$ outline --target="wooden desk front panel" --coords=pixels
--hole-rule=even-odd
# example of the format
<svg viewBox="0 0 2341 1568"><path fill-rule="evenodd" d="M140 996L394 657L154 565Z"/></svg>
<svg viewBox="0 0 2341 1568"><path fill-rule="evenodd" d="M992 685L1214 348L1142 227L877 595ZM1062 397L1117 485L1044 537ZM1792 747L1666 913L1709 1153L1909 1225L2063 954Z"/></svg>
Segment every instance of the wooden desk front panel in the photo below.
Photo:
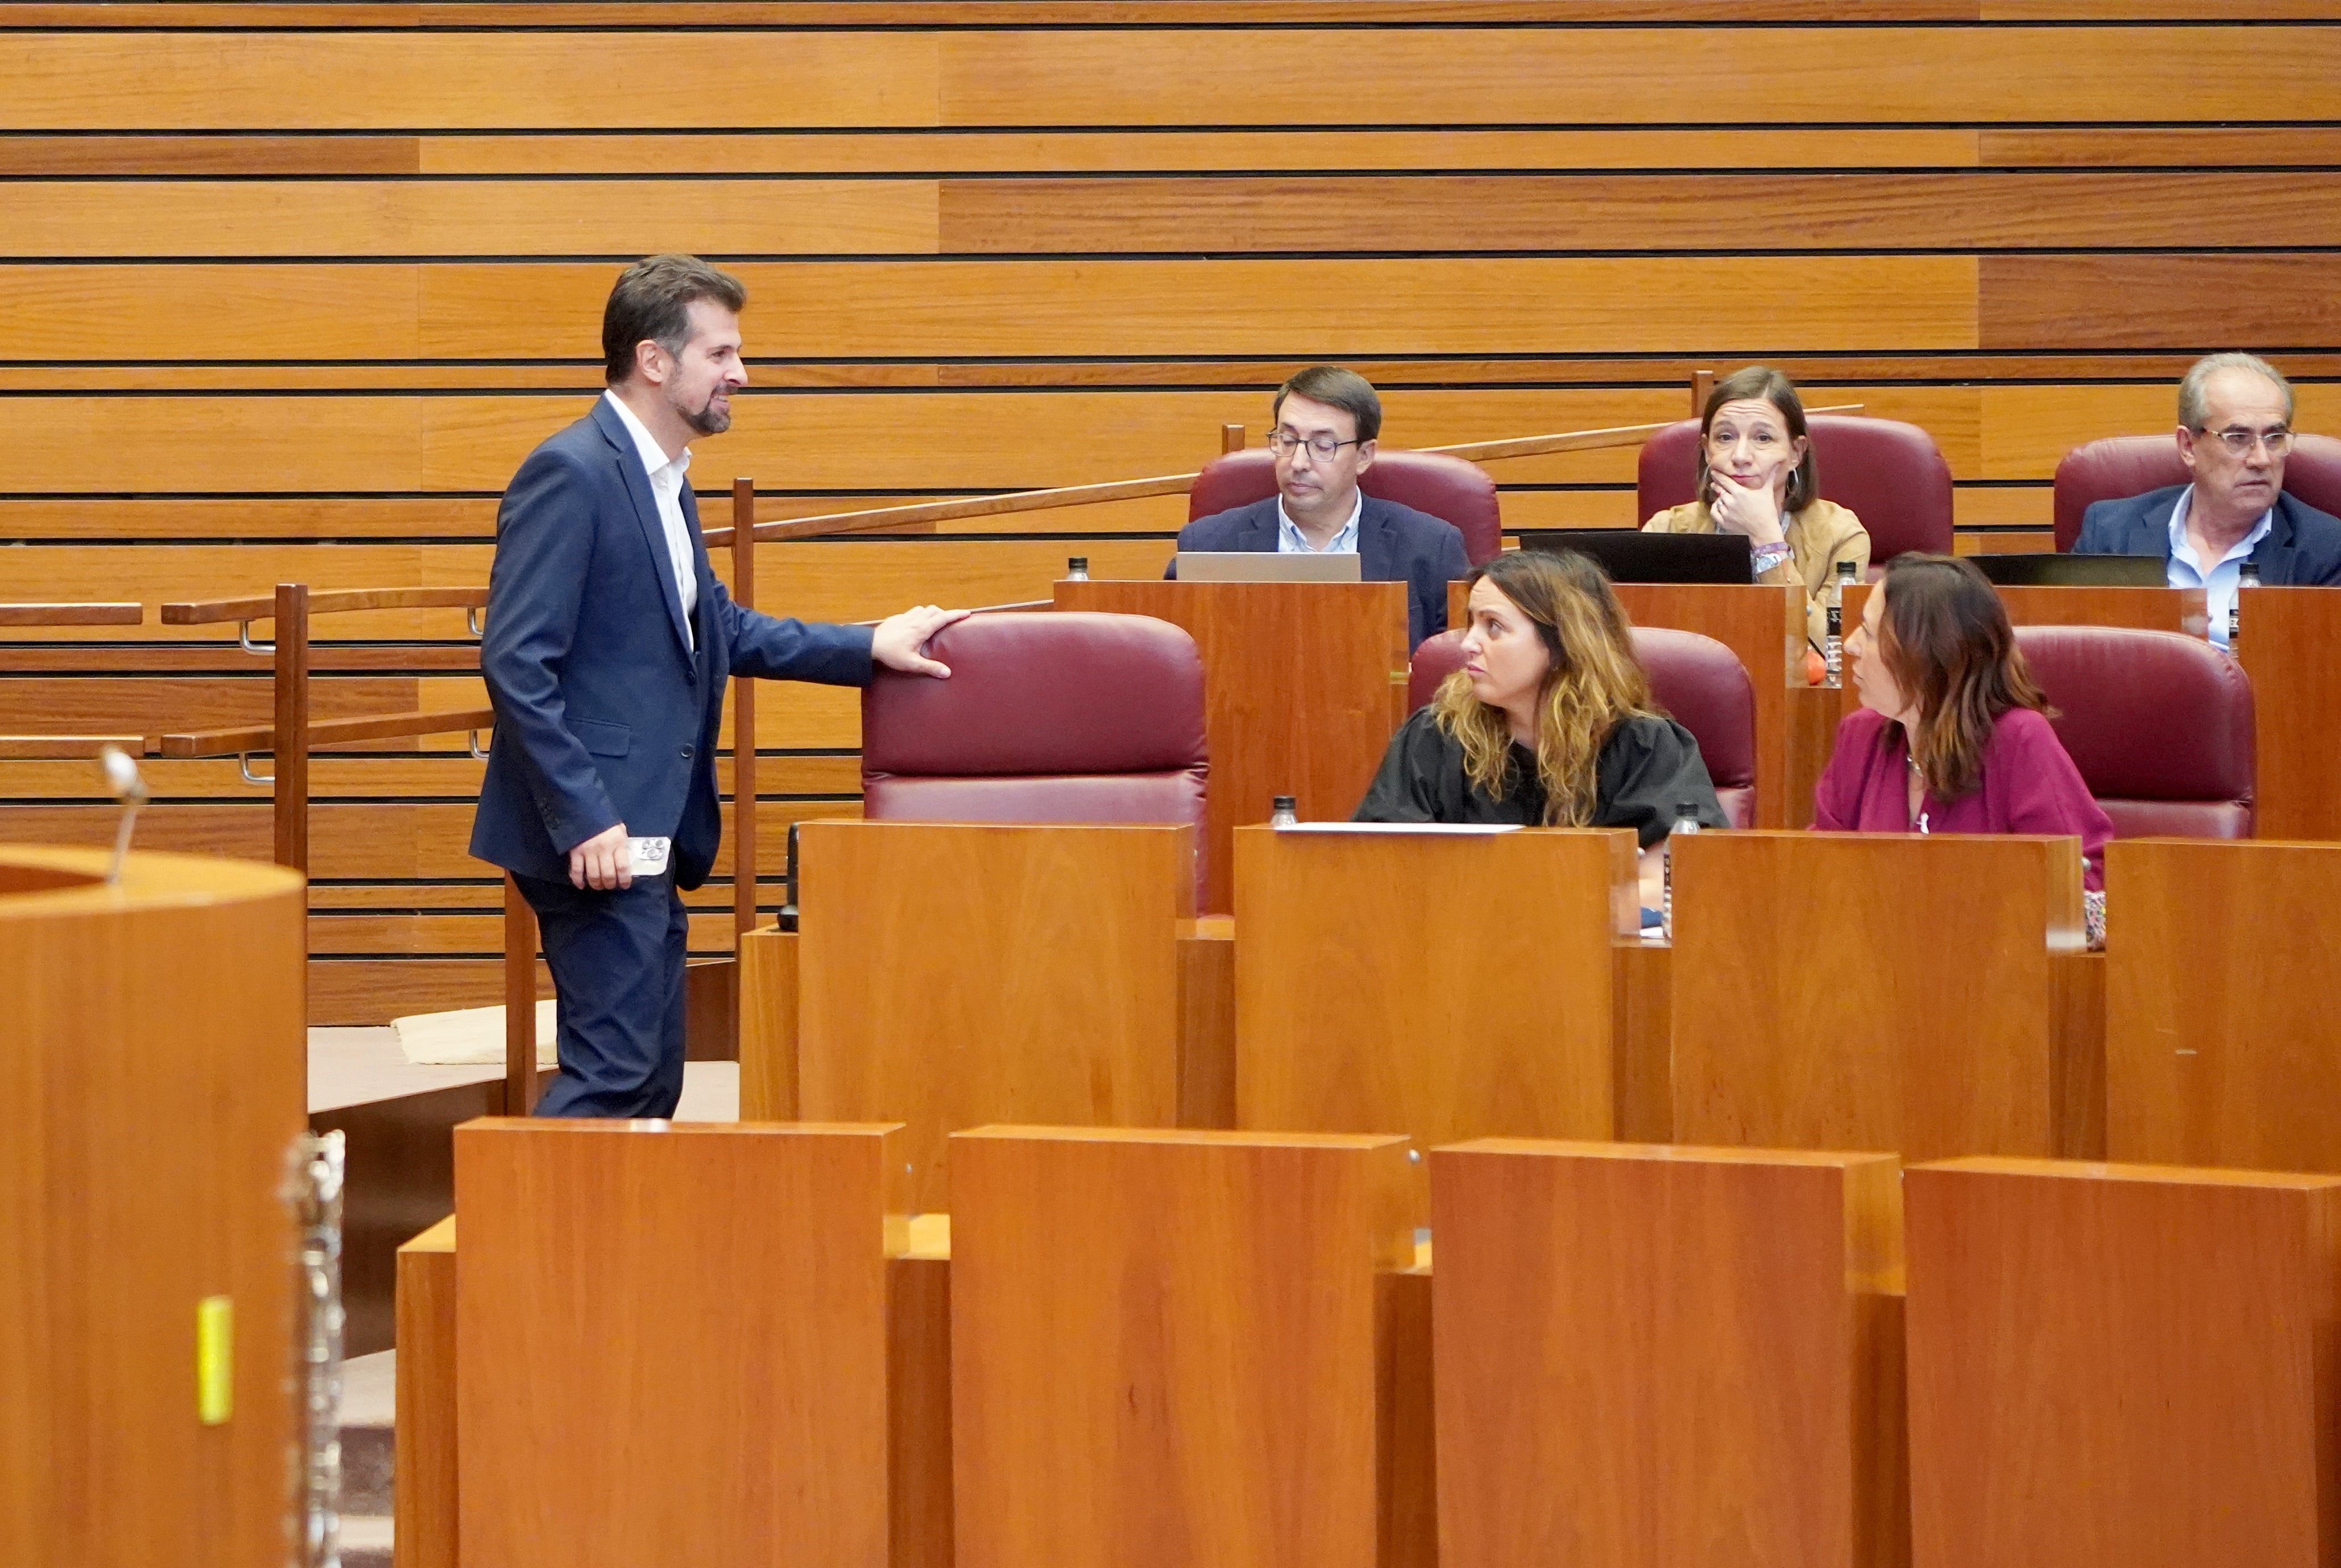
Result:
<svg viewBox="0 0 2341 1568"><path fill-rule="evenodd" d="M1908 1560L1900 1401L1900 1194L1893 1156L1488 1139L1433 1152L1434 1330L1443 1568L1633 1568L1724 1561L1818 1568L1881 1568Z"/></svg>
<svg viewBox="0 0 2341 1568"><path fill-rule="evenodd" d="M2341 786L2335 778L2335 737L2341 734L2341 674L2336 671L2336 649L2341 647L2341 589L2261 589L2243 597L2236 652L2253 683L2257 729L2256 835L2268 839L2341 840Z"/></svg>
<svg viewBox="0 0 2341 1568"><path fill-rule="evenodd" d="M2341 1018L2335 1010L2336 957L2330 933L2334 909L2341 900L2341 845L2145 839L2109 845L2107 1017L2107 1153L2127 1161L2341 1174Z"/></svg>
<svg viewBox="0 0 2341 1568"><path fill-rule="evenodd" d="M951 1324L955 1524L958 1568L1186 1568L1197 1564L1347 1568L1376 1563L1389 1441L1380 1434L1379 1293L1384 1279L1412 1264L1416 1183L1403 1138L995 1127L953 1139Z"/></svg>
<svg viewBox="0 0 2341 1568"><path fill-rule="evenodd" d="M2341 1558L2335 1414L2341 1405L2330 1336L2341 1311L2341 1182L2323 1177L2005 1160L1963 1160L1907 1172L1908 1392L1916 1568L2024 1563L2029 1568L2328 1567Z"/></svg>
<svg viewBox="0 0 2341 1568"><path fill-rule="evenodd" d="M1805 592L1799 585L1617 584L1617 595L1633 624L1693 631L1722 642L1738 656L1749 673L1755 694L1757 737L1757 826L1766 828L1801 826L1808 818L1795 817L1797 779L1817 776L1818 768L1792 764L1788 690L1791 669L1799 670L1806 633Z"/></svg>
<svg viewBox="0 0 2341 1568"><path fill-rule="evenodd" d="M1404 583L1196 583L1153 581L1090 581L1055 584L1056 608L1153 616L1181 627L1196 640L1205 672L1206 736L1211 763L1207 789L1204 908L1217 914L1233 908L1229 837L1236 825L1266 821L1275 795L1293 795L1303 819L1346 819L1356 810L1403 714L1409 666L1407 589Z"/></svg>
<svg viewBox="0 0 2341 1568"><path fill-rule="evenodd" d="M903 1120L915 1210L947 1209L947 1134L1014 1115L1071 1125L1174 1126L1179 1117L1180 923L1193 913L1191 828L963 825L852 821L806 824L800 833L798 1112L808 1118Z"/></svg>
<svg viewBox="0 0 2341 1568"><path fill-rule="evenodd" d="M1626 829L1524 830L1491 836L1297 833L1250 827L1237 831L1237 1120L1244 1128L1404 1131L1427 1143L1491 1135L1609 1137L1613 1124L1613 932L1635 897L1635 836Z"/></svg>
<svg viewBox="0 0 2341 1568"><path fill-rule="evenodd" d="M461 1541L464 1568L571 1568L581 1563L770 1562L780 1547L802 1563L884 1563L889 1542L887 1216L901 1212L902 1138L882 1126L549 1122L490 1118L457 1129L457 1316Z"/></svg>
<svg viewBox="0 0 2341 1568"><path fill-rule="evenodd" d="M1701 834L1676 847L1672 1012L1674 1137L1687 1143L1805 1148L1878 1147L1924 1159L1979 1151L2046 1156L2057 1152L2060 997L2049 946L2080 947L2080 862L2077 840L2058 838L1760 833Z"/></svg>

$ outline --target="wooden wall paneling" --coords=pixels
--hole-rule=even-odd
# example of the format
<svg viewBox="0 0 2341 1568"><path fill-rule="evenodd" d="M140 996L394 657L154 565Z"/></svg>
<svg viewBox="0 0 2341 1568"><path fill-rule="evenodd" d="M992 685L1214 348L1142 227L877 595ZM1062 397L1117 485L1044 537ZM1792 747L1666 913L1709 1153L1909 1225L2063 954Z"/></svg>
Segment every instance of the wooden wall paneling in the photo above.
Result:
<svg viewBox="0 0 2341 1568"><path fill-rule="evenodd" d="M1550 83L1570 81L1569 119L1586 124L1734 121L1748 94L1764 95L1776 124L1827 122L1957 124L2011 121L2061 123L2137 120L2140 103L2189 120L2280 121L2331 119L2341 67L2341 42L2317 27L2242 31L2204 25L2191 27L1906 27L1735 29L1433 29L1381 35L1371 50L1348 50L1340 73L1322 72L1324 55L1355 40L1340 32L1107 31L965 33L944 38L941 62L941 121L948 125L1355 124L1360 102L1379 104L1387 122L1435 124L1538 124L1551 116ZM2250 75L2252 87L2207 75L2229 68Z"/></svg>
<svg viewBox="0 0 2341 1568"><path fill-rule="evenodd" d="M2325 1341L2341 1307L2341 1258L2335 1254L2341 1185L2331 1177L1975 1158L1907 1172L1908 1391L1912 1517L1916 1568L2014 1561L2054 1568L2117 1562L2147 1568L2230 1563L2310 1568L2341 1553L2341 1507L2333 1486L2335 1369Z"/></svg>
<svg viewBox="0 0 2341 1568"><path fill-rule="evenodd" d="M1978 346L1989 349L2079 347L2096 349L2181 348L2214 342L2266 344L2328 343L2341 336L2341 310L2334 287L2337 261L2331 253L2256 253L2199 254L1991 256L1980 259L1978 280ZM2170 302L2171 308L2108 312L2102 307L2107 298Z"/></svg>
<svg viewBox="0 0 2341 1568"><path fill-rule="evenodd" d="M749 1561L783 1540L808 1561L882 1561L889 1543L888 1218L902 1214L896 1132L880 1126L573 1124L491 1117L457 1129L459 1448L463 1561L468 1563L567 1564L585 1561ZM608 1346L625 1345L628 1375L609 1376Z"/></svg>
<svg viewBox="0 0 2341 1568"><path fill-rule="evenodd" d="M798 1115L818 1119L881 1117L909 1123L902 1156L911 1164L911 1197L921 1211L947 1207L947 1134L1007 1114L1077 1125L1172 1126L1179 1112L1179 925L1195 915L1191 828L980 826L826 821L806 823L800 838Z"/></svg>
<svg viewBox="0 0 2341 1568"><path fill-rule="evenodd" d="M1410 1265L1420 1191L1402 1137L992 1127L953 1136L952 1398L957 1561L964 1568L1049 1562L1071 1568L1135 1568L1180 1563L1274 1563L1298 1568L1375 1562L1390 1442L1380 1434L1378 1362L1390 1352L1375 1312L1381 1277Z"/></svg>
<svg viewBox="0 0 2341 1568"><path fill-rule="evenodd" d="M610 86L643 66L645 42L634 32L446 31L443 32L297 32L227 35L65 33L16 35L0 65L0 129L106 131L210 129L299 130L700 127L712 102L745 124L872 126L936 124L936 39L915 33L740 33L675 31L661 38L660 69L694 85L688 94L649 94L637 102Z"/></svg>
<svg viewBox="0 0 2341 1568"><path fill-rule="evenodd" d="M1540 829L1483 837L1290 833L1254 826L1235 831L1237 1121L1249 1129L1410 1129L1427 1144L1490 1135L1607 1138L1613 1132L1614 936L1636 888L1633 836L1620 829ZM1540 913L1536 921L1459 918L1458 908L1488 888L1504 888Z"/></svg>
<svg viewBox="0 0 2341 1568"><path fill-rule="evenodd" d="M1671 1004L1674 1135L1681 1142L1777 1147L1893 1149L1914 1160L1978 1152L2046 1156L2056 1152L2061 1005L2050 950L2079 950L2080 859L2072 839L1752 832L1703 835L1675 849ZM1828 959L1809 964L1747 963L1790 928Z"/></svg>
<svg viewBox="0 0 2341 1568"><path fill-rule="evenodd" d="M1559 1560L1607 1568L1703 1559L1725 1541L1738 1560L1883 1568L1908 1561L1908 1483L1903 1465L1900 1170L1893 1156L1481 1139L1431 1154L1441 1563L1451 1568L1525 1568Z"/></svg>
<svg viewBox="0 0 2341 1568"><path fill-rule="evenodd" d="M457 1355L455 1222L451 1215L399 1247L396 1261L396 1366L394 1533L395 1568L458 1568Z"/></svg>
<svg viewBox="0 0 2341 1568"><path fill-rule="evenodd" d="M1718 239L1717 207L1737 208L1728 243L1743 251L2023 250L2156 246L2326 247L2341 236L2341 174L2295 170L2080 173L2050 170L2019 173L1502 174L980 179L941 183L938 249L948 253L1119 253L1666 251L1707 248Z"/></svg>
<svg viewBox="0 0 2341 1568"><path fill-rule="evenodd" d="M671 250L712 253L931 253L937 249L937 186L932 181L304 181L27 182L0 188L0 252L22 257L244 257L643 254Z"/></svg>
<svg viewBox="0 0 2341 1568"><path fill-rule="evenodd" d="M2264 841L2240 845L2137 839L2108 848L2108 888L2118 886L2123 931L2107 948L2106 1057L2108 1155L2127 1162L2341 1173L2341 1144L2328 1114L2336 1030L2317 979L2327 953L2318 938L2341 870L2341 846Z"/></svg>
<svg viewBox="0 0 2341 1568"><path fill-rule="evenodd" d="M423 172L422 139L411 136L302 136L264 133L237 137L205 135L15 135L0 138L0 174L17 176L407 174Z"/></svg>

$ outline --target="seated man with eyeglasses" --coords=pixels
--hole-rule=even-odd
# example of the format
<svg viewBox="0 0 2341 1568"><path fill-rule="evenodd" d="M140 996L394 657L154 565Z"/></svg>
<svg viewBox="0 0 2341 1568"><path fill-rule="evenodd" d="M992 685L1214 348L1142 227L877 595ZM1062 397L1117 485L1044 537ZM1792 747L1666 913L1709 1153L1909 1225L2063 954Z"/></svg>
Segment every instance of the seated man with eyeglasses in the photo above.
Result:
<svg viewBox="0 0 2341 1568"><path fill-rule="evenodd" d="M1340 367L1315 366L1295 374L1275 394L1268 445L1273 455L1279 495L1193 521L1178 535L1177 550L1212 552L1355 553L1362 580L1409 583L1410 650L1446 628L1448 583L1470 575L1461 533L1449 522L1397 503L1363 495L1358 482L1373 461L1382 413L1377 394L1366 379ZM1164 575L1176 576L1175 560Z"/></svg>
<svg viewBox="0 0 2341 1568"><path fill-rule="evenodd" d="M2187 373L2179 388L2177 444L2193 481L2125 500L2101 501L2088 507L2074 553L2163 556L2171 587L2206 589L2211 640L2226 647L2230 612L2246 560L2269 587L2341 584L2341 521L2282 492L2285 462L2292 445L2293 393L2284 377L2265 361L2243 352L2221 352L2198 360Z"/></svg>

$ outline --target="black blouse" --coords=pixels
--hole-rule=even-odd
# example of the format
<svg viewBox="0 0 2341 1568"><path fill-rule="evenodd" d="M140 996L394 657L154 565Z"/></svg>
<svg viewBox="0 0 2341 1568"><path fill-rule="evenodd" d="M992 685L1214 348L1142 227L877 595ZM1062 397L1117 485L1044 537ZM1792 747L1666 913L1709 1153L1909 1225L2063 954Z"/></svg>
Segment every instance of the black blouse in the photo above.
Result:
<svg viewBox="0 0 2341 1568"><path fill-rule="evenodd" d="M1546 798L1531 750L1516 743L1509 748L1501 797L1490 797L1468 778L1462 745L1439 729L1429 705L1414 712L1393 738L1353 821L1542 825ZM1691 803L1703 829L1729 827L1692 735L1674 720L1651 715L1626 718L1615 727L1598 755L1593 827L1632 827L1643 849L1664 841L1683 803Z"/></svg>

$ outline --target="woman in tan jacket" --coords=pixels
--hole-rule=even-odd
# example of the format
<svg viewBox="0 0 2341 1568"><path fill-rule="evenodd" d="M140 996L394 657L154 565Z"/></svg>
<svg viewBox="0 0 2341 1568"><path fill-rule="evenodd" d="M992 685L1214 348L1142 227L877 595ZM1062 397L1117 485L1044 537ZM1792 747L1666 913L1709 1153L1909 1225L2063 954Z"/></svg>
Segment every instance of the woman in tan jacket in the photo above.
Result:
<svg viewBox="0 0 2341 1568"><path fill-rule="evenodd" d="M1870 538L1854 512L1817 496L1814 461L1800 400L1789 378L1766 366L1750 366L1716 382L1705 406L1701 424L1696 501L1657 514L1642 525L1645 532L1738 532L1748 538L1757 582L1799 583L1808 593L1808 640L1820 650L1826 633L1825 591L1839 561L1851 561L1857 581L1866 574L1870 557Z"/></svg>

